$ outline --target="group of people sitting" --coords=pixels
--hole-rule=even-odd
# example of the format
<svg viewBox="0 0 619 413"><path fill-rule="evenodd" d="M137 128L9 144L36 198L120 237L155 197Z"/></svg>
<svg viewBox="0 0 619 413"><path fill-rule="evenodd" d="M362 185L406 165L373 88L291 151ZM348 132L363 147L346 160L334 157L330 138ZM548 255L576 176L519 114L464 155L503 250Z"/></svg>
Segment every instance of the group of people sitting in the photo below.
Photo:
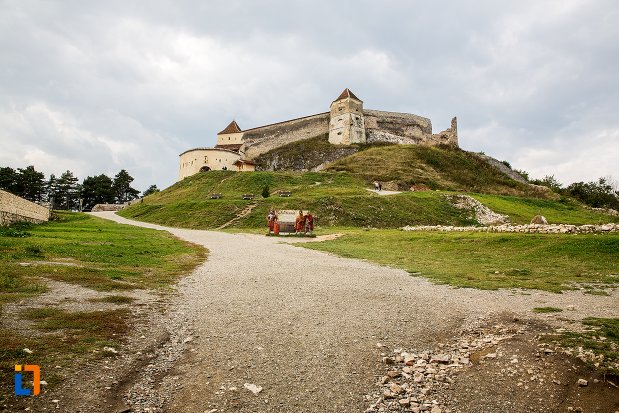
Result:
<svg viewBox="0 0 619 413"><path fill-rule="evenodd" d="M304 214L302 210L299 211L295 218L294 229L294 233L311 233L314 229L314 219L310 211ZM266 218L268 223L269 233L279 234L279 217L274 209L270 209Z"/></svg>

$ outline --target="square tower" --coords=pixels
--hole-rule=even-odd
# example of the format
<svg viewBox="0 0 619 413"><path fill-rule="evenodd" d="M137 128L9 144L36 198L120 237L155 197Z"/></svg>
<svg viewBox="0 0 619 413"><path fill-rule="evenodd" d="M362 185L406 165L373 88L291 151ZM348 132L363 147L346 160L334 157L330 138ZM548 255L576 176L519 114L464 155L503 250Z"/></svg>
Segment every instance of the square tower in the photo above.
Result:
<svg viewBox="0 0 619 413"><path fill-rule="evenodd" d="M338 98L332 102L330 109L329 140L330 144L343 145L348 145L356 143L366 143L366 138L363 111L363 102L358 99L347 87Z"/></svg>

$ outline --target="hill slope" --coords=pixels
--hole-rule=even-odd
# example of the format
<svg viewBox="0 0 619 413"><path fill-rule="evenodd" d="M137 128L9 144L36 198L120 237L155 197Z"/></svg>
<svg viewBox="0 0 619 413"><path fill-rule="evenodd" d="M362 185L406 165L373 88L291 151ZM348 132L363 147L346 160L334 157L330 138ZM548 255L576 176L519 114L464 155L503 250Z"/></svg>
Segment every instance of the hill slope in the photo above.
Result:
<svg viewBox="0 0 619 413"><path fill-rule="evenodd" d="M391 186L406 190L415 185L423 185L433 189L521 196L540 198L558 198L555 194L543 187L539 187L515 181L475 154L451 147L432 147L416 145L392 145L386 146L372 147L336 161L325 169L333 171L345 171L356 175L369 182L375 180L386 182Z"/></svg>
<svg viewBox="0 0 619 413"><path fill-rule="evenodd" d="M269 208L311 210L319 226L338 226L392 228L417 224L472 225L478 224L471 217L471 211L456 209L441 191L404 192L396 195L380 196L367 190L369 186L364 177L346 172L252 172L210 171L192 176L121 211L122 216L165 225L202 229L213 229L228 223L248 210L248 206L252 205L251 212L235 220L231 226L241 228L265 228L265 219ZM480 201L498 206L498 210L513 217L513 222L528 221L533 211L553 217L553 222L563 222L576 224L609 222L613 219L607 215L585 210L575 203L492 195L479 196ZM263 199L260 195L265 185L270 189L271 197ZM278 196L279 190L292 191L292 196L288 198ZM254 193L255 200L241 200L243 193ZM210 193L222 193L222 199L210 199Z"/></svg>

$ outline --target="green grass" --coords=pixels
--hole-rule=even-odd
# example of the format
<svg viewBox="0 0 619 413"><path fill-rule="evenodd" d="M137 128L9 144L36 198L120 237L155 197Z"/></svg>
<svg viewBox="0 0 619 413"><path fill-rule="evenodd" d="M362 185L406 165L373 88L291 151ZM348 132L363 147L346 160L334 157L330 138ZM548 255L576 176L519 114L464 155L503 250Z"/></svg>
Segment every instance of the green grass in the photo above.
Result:
<svg viewBox="0 0 619 413"><path fill-rule="evenodd" d="M164 232L118 224L83 214L71 213L60 213L60 220L28 227L29 237L0 236L0 260L3 270L0 276L0 297L6 298L14 293L38 293L44 291L40 277L54 279L78 284L101 291L166 287L180 275L194 267L205 258L205 250L200 247L181 241Z"/></svg>
<svg viewBox="0 0 619 413"><path fill-rule="evenodd" d="M555 313L564 311L560 308L554 307L535 307L534 309L533 307L533 312L538 313Z"/></svg>
<svg viewBox="0 0 619 413"><path fill-rule="evenodd" d="M619 216L613 216L585 209L573 200L564 199L558 200L550 200L526 198L511 196L502 196L482 194L472 194L472 197L476 199L494 211L499 213L509 215L511 223L518 224L529 224L532 218L536 215L542 215L546 217L549 223L580 224L591 224L600 223L619 222Z"/></svg>
<svg viewBox="0 0 619 413"><path fill-rule="evenodd" d="M336 240L315 243L303 244L302 247L334 253L346 257L365 259L381 264L404 269L415 275L458 287L470 287L483 289L516 288L536 289L557 292L573 288L580 284L616 287L619 283L619 279L616 275L619 270L619 234L577 235L474 233L441 233L409 232L394 230L382 230L360 231L356 230Z"/></svg>
<svg viewBox="0 0 619 413"><path fill-rule="evenodd" d="M593 353L593 357L590 355L585 357L585 361L597 368L608 373L619 375L619 318L596 318L590 317L583 320L583 324L589 328L588 331L580 332L569 331L559 334L553 334L545 337L545 341L551 341L563 347L571 350L573 355L578 355L578 349L581 348L587 352Z"/></svg>
<svg viewBox="0 0 619 413"><path fill-rule="evenodd" d="M63 379L55 375L54 365L62 365L66 368L79 365L79 360L106 355L101 352L105 345L113 346L121 344L134 319L129 308L88 312L71 312L52 307L29 307L37 295L46 291L45 279L59 280L101 291L122 291L134 289L165 289L181 275L192 269L206 258L206 250L201 247L178 240L166 232L118 224L83 214L71 213L58 213L57 220L38 225L20 224L0 230L0 305L20 301L17 312L10 314L3 313L3 317L12 317L12 321L22 325L19 331L10 330L3 322L0 328L0 365L7 378L13 373L3 369L7 366L28 363L41 365L45 380L52 386ZM101 301L118 304L130 304L133 299L120 295L105 296ZM0 384L0 394L11 394L8 381ZM33 350L33 355L23 352L24 347Z"/></svg>

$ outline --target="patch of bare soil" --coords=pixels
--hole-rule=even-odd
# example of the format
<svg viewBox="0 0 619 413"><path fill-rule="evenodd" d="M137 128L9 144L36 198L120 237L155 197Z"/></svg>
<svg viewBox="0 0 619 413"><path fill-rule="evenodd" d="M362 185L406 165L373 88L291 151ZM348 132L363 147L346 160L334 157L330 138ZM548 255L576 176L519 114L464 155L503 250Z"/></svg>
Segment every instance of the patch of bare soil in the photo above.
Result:
<svg viewBox="0 0 619 413"><path fill-rule="evenodd" d="M619 410L619 381L617 377L607 376L587 365L578 359L540 341L540 334L552 331L547 325L533 321L502 320L501 327L517 332L512 337L486 350L496 354L496 358L483 357L483 352L473 354L471 359L475 360L477 355L481 356L471 367L459 374L450 391L445 394L447 405L452 407L454 412L500 412L504 411L525 412L580 412L611 413Z"/></svg>
<svg viewBox="0 0 619 413"><path fill-rule="evenodd" d="M370 403L368 411L383 411L448 413L535 412L575 412L612 413L619 410L619 377L606 375L559 349L539 339L545 334L554 330L546 323L536 320L521 320L512 315L503 314L500 318L488 321L463 331L461 335L431 350L411 351L396 350L382 359L386 364L384 375L379 378L378 391L365 397Z"/></svg>

